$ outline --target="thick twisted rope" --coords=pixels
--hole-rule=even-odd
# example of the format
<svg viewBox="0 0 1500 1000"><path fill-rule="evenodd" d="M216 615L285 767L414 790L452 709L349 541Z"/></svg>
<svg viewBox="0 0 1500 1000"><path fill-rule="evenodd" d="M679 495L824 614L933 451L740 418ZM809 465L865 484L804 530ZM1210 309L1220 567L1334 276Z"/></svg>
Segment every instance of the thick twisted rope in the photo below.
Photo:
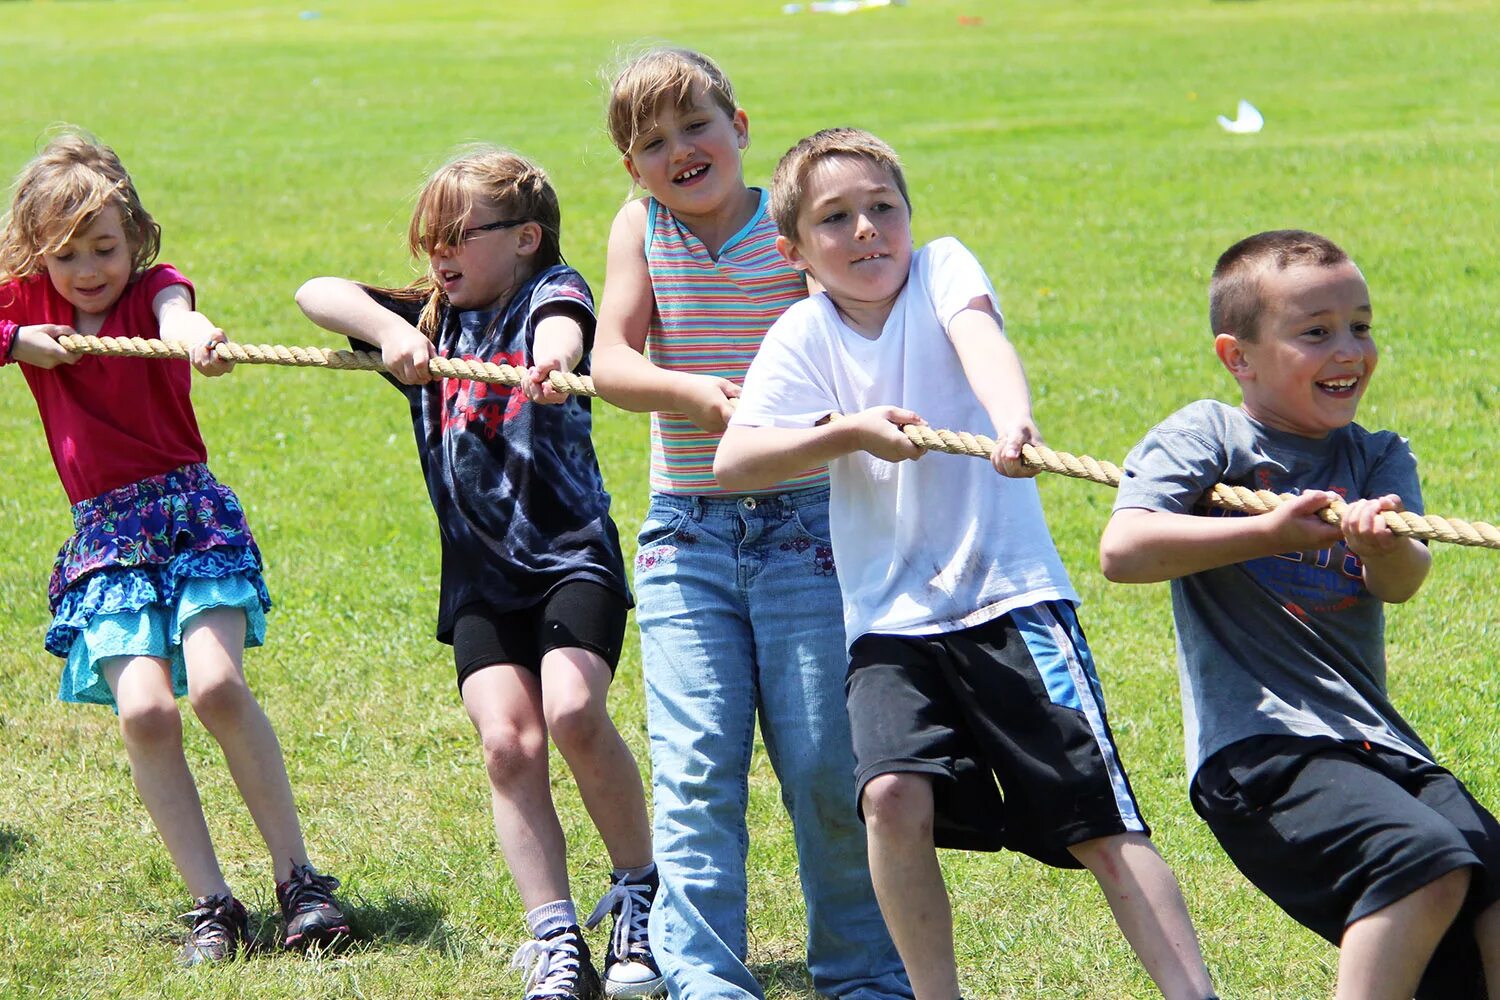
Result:
<svg viewBox="0 0 1500 1000"><path fill-rule="evenodd" d="M386 370L378 353L273 345L247 345L230 342L215 345L215 352L239 363L379 371ZM1396 535L1472 547L1500 549L1500 528L1486 522L1387 510L1382 517ZM1109 462L1062 452L1044 446L1022 445L1025 463L1046 472L1117 488L1122 478L1119 467ZM57 338L69 352L114 356L188 359L191 351L186 345L145 338L106 338L73 335ZM997 443L989 436L908 424L903 429L910 441L926 450L989 459ZM427 365L433 376L466 379L512 387L520 386L526 370L509 365L434 357ZM1293 496L1216 483L1207 498L1213 505L1252 515L1269 513ZM597 397L592 378L554 370L548 380L557 392ZM1337 499L1317 513L1326 523L1339 524L1348 504Z"/></svg>
<svg viewBox="0 0 1500 1000"><path fill-rule="evenodd" d="M380 354L373 352L275 345L253 345L227 342L215 344L215 353L237 363L373 371L387 371ZM190 349L187 345L155 339L66 335L58 338L58 343L70 352L108 356L171 359L190 359ZM463 379L511 387L518 387L526 377L526 370L505 364L449 358L434 358L428 361L429 372L437 377ZM550 385L560 393L597 397L591 377L555 370L549 376Z"/></svg>

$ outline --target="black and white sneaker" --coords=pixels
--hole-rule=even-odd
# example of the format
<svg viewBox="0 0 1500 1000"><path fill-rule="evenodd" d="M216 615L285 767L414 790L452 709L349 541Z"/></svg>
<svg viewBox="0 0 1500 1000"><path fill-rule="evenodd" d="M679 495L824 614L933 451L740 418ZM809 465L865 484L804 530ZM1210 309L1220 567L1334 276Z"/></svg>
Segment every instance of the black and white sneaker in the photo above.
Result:
<svg viewBox="0 0 1500 1000"><path fill-rule="evenodd" d="M659 875L653 870L645 882L633 882L611 879L611 886L584 924L593 929L608 913L614 916L610 945L605 961L604 994L610 1000L624 1000L628 998L655 998L666 996L665 982L651 949L648 936L648 920L659 884Z"/></svg>
<svg viewBox="0 0 1500 1000"><path fill-rule="evenodd" d="M579 927L575 924L557 929L544 937L523 943L512 958L510 967L527 970L525 1000L600 1000L603 995L600 978L592 963L590 953Z"/></svg>

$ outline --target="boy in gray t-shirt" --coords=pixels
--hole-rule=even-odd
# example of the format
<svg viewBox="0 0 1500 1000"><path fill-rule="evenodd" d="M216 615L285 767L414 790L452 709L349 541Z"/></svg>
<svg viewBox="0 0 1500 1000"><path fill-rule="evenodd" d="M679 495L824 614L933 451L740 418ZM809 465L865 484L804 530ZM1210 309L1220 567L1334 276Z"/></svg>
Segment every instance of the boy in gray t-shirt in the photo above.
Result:
<svg viewBox="0 0 1500 1000"><path fill-rule="evenodd" d="M1227 250L1214 270L1210 298L1216 352L1243 391L1240 409L1205 399L1185 407L1154 428L1130 453L1113 516L1100 543L1104 573L1117 583L1171 580L1193 804L1240 870L1293 917L1340 947L1338 997L1500 997L1500 825L1434 757L1387 698L1382 605L1409 600L1425 580L1431 561L1425 545L1390 532L1382 513L1422 507L1416 463L1405 441L1391 432L1368 432L1352 421L1377 360L1367 285L1349 256L1327 239L1301 230L1253 235ZM1268 515L1248 517L1208 507L1208 490L1218 482L1297 495ZM1336 496L1351 500L1339 526L1326 524L1315 515ZM1484 965L1494 981L1486 994Z"/></svg>

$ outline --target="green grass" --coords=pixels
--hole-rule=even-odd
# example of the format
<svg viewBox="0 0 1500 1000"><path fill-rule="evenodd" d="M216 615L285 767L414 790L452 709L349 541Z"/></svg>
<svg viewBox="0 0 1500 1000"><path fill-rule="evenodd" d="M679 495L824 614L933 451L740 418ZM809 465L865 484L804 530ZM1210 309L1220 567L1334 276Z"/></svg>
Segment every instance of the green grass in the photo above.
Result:
<svg viewBox="0 0 1500 1000"><path fill-rule="evenodd" d="M1492 71L1500 8L1483 0L1304 2L926 0L849 17L781 15L779 0L709 4L679 2L413 5L340 0L301 20L297 4L4 2L0 77L0 170L18 171L50 122L82 123L118 148L165 233L163 256L197 281L202 308L242 342L331 343L296 312L291 293L304 278L326 272L398 283L411 273L400 246L411 198L427 172L461 141L500 140L549 168L564 204L564 251L600 290L606 227L629 187L602 129L601 69L644 38L701 46L725 65L753 122L746 174L761 180L792 141L827 124L862 124L894 143L908 164L918 240L957 234L991 270L1035 388L1037 417L1055 447L1118 459L1153 422L1195 397L1234 398L1205 333L1205 279L1218 251L1254 229L1296 225L1328 232L1360 260L1372 287L1383 359L1361 421L1410 435L1421 458L1428 510L1493 521L1500 517L1500 468L1490 441L1499 408L1494 209L1500 148L1500 77ZM281 734L315 860L343 877L363 941L343 957L254 956L231 967L183 974L168 967L186 894L135 796L110 713L55 702L57 663L42 652L45 576L70 524L20 373L0 372L0 808L0 997L513 997L519 984L505 964L522 928L519 903L495 849L475 739L455 697L447 651L429 639L436 600L436 535L399 400L371 375L248 368L196 390L215 470L247 500L278 602L267 647L248 656L252 682ZM1178 873L1225 997L1326 996L1337 956L1248 887L1187 805L1167 591L1106 585L1094 549L1112 497L1098 486L1052 479L1041 485L1054 534L1080 591L1126 762L1165 855ZM1138 997L1152 992L1089 879L1012 857L946 855L967 992L973 997ZM1398 705L1483 800L1500 804L1495 553L1441 547L1431 583L1389 623L1390 682ZM775 998L807 997L793 846L763 754L752 774L752 956ZM190 722L188 748L227 874L264 918L274 909L264 852L211 740ZM646 505L644 420L600 406L596 430L620 525L630 536ZM554 787L571 843L575 892L590 902L605 878L602 850L562 769ZM645 759L638 649L631 641L612 703L628 742ZM1228 136L1213 123L1246 96L1267 115L1262 135Z"/></svg>

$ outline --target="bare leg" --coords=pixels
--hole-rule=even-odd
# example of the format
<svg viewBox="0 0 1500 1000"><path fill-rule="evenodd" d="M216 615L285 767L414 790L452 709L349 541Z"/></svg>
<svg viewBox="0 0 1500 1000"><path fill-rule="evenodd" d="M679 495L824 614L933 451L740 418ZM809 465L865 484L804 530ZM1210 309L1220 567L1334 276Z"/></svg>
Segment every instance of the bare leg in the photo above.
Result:
<svg viewBox="0 0 1500 1000"><path fill-rule="evenodd" d="M246 683L242 665L246 615L238 608L218 608L197 614L184 626L183 651L188 673L189 699L197 716L221 747L232 776L270 852L278 883L290 878L293 867L306 864L308 859L280 745L269 721Z"/></svg>
<svg viewBox="0 0 1500 1000"><path fill-rule="evenodd" d="M527 911L546 903L570 898L564 836L550 792L546 729L542 709L542 686L534 673L514 664L500 664L480 669L467 677L462 689L463 703L480 737L484 761L491 788L494 822L498 842Z"/></svg>
<svg viewBox="0 0 1500 1000"><path fill-rule="evenodd" d="M1089 840L1070 848L1070 852L1096 877L1120 928L1150 976L1167 1000L1199 1000L1213 995L1214 991L1186 905L1175 877L1148 837L1135 832Z"/></svg>
<svg viewBox="0 0 1500 1000"><path fill-rule="evenodd" d="M548 730L573 774L584 803L616 868L638 868L652 860L651 836L642 782L636 761L607 713L607 691L613 676L604 660L590 651L574 648L550 650L542 659L542 705Z"/></svg>
<svg viewBox="0 0 1500 1000"><path fill-rule="evenodd" d="M1399 900L1346 926L1341 942L1336 1000L1411 1000L1435 948L1458 913L1467 892L1471 876L1467 867L1449 872ZM1484 954L1487 970L1492 955Z"/></svg>
<svg viewBox="0 0 1500 1000"><path fill-rule="evenodd" d="M1475 933L1482 959L1489 1000L1500 1000L1500 902L1491 905L1479 914L1475 921Z"/></svg>
<svg viewBox="0 0 1500 1000"><path fill-rule="evenodd" d="M181 719L172 690L170 663L153 657L118 657L103 662L101 671L120 709L119 722L135 786L174 863L194 898L229 892L215 854L198 794L183 752Z"/></svg>
<svg viewBox="0 0 1500 1000"><path fill-rule="evenodd" d="M896 948L906 968L916 1000L954 1000L960 995L954 950L951 906L934 846L932 777L907 772L878 775L865 785L861 800L866 823L870 869L878 902Z"/></svg>

